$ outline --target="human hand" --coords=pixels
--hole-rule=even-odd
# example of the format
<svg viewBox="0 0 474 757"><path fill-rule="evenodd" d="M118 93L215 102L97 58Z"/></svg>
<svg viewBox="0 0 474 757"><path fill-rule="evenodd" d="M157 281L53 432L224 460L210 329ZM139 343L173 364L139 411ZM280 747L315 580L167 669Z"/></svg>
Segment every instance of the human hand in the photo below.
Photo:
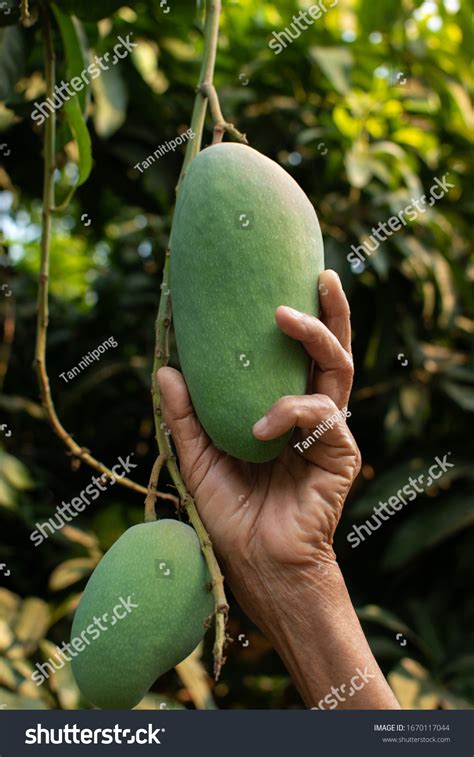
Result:
<svg viewBox="0 0 474 757"><path fill-rule="evenodd" d="M329 571L336 560L331 545L345 499L360 466L360 455L342 414L335 424L301 453L294 445L308 438L316 426L347 406L353 375L350 341L349 307L336 273L326 270L320 277L320 286L325 285L325 293L321 298L321 318L303 314L286 307L279 307L276 312L277 323L284 333L302 343L315 363L311 383L312 395L282 397L268 410L264 419L254 426L254 436L263 440L278 437L295 426L295 435L278 458L268 463L253 464L240 461L217 449L202 428L196 416L182 374L170 368L161 368L158 375L164 402L165 418L176 444L183 478L196 504L233 592L250 617L262 626L264 595L279 593L271 589L281 581L288 584L323 564Z"/></svg>

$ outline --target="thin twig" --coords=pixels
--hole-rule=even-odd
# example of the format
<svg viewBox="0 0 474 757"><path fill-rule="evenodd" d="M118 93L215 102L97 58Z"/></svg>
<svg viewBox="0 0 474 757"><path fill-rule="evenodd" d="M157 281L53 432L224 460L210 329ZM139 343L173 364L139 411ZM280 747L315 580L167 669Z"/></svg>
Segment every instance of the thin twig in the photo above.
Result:
<svg viewBox="0 0 474 757"><path fill-rule="evenodd" d="M211 587L214 595L215 607L214 675L217 681L224 661L224 648L226 641L226 625L229 609L224 590L224 580L213 550L209 536L202 522L193 499L187 490L179 471L178 465L170 444L170 434L163 420L162 400L157 375L159 368L168 364L169 355L168 337L171 320L170 283L170 250L167 249L163 271L162 291L156 324L156 340L155 355L152 378L152 394L157 440L160 454L168 456L166 465L188 517L196 532L211 575ZM177 186L178 193L190 164L201 148L202 139L208 100L214 123L214 139L226 132L246 143L246 138L224 119L213 83L221 5L220 0L208 0L206 7L206 15L204 31L205 46L199 81L191 121L191 127L195 134L194 139L188 141L184 160Z"/></svg>
<svg viewBox="0 0 474 757"><path fill-rule="evenodd" d="M3 297L3 305L2 307L4 315L3 328L3 341L0 347L0 393L3 389L3 386L6 374L8 369L15 332L15 299L10 287L7 285L5 297Z"/></svg>
<svg viewBox="0 0 474 757"><path fill-rule="evenodd" d="M233 124L226 121L222 113L218 96L215 86L212 82L206 81L200 85L200 91L208 100L214 124L213 133L213 144L221 143L224 133L227 133L243 144L249 144L246 135L239 132Z"/></svg>
<svg viewBox="0 0 474 757"><path fill-rule="evenodd" d="M196 532L211 575L211 587L214 593L215 605L215 616L214 673L217 680L224 661L223 651L226 639L226 624L228 613L228 605L224 590L224 580L212 548L211 541L198 513L194 500L187 490L179 471L169 438L170 434L163 419L162 400L157 375L159 368L167 364L169 358L168 349L168 331L170 323L170 305L169 274L170 254L169 249L166 254L163 276L162 291L156 325L156 345L152 379L152 393L156 432L156 436L160 454L167 456L167 467L173 482L178 492L181 504L184 508L190 521Z"/></svg>
<svg viewBox="0 0 474 757"><path fill-rule="evenodd" d="M51 208L51 212L56 215L61 213L65 211L69 205L78 187L74 186L69 188L65 197L60 204L53 204Z"/></svg>
<svg viewBox="0 0 474 757"><path fill-rule="evenodd" d="M42 404L45 409L47 417L54 431L70 450L73 455L124 487L145 495L149 492L147 488L125 477L119 478L106 466L94 458L89 451L79 446L59 421L52 398L46 364L47 331L49 318L49 305L48 301L50 250L52 226L51 210L54 196L55 146L56 124L54 110L46 120L44 136L44 164L41 257L38 294L37 324L35 358L35 363L39 384ZM49 11L43 6L42 13L46 84L46 97L53 97L55 79L55 57ZM175 502L176 498L172 494L158 493L160 498Z"/></svg>
<svg viewBox="0 0 474 757"><path fill-rule="evenodd" d="M16 395L7 394L0 394L0 407L10 412L18 412L22 411L25 412L32 417L39 420L44 420L46 416L44 408L40 405L31 401L27 398Z"/></svg>
<svg viewBox="0 0 474 757"><path fill-rule="evenodd" d="M228 133L239 141L247 144L246 136L238 132L236 128L225 120L220 107L218 96L213 84L221 6L221 0L207 0L206 7L206 17L204 29L204 52L190 126L196 136L193 140L188 140L184 160L177 187L178 192L190 164L201 148L202 139L208 100L210 105L211 114L214 122L214 139L217 133L221 133L221 139L224 132Z"/></svg>
<svg viewBox="0 0 474 757"><path fill-rule="evenodd" d="M161 469L168 457L164 454L160 454L157 458L153 466L150 478L147 495L145 501L145 509L144 522L152 522L157 520L156 516L155 505L158 493L157 488Z"/></svg>
<svg viewBox="0 0 474 757"><path fill-rule="evenodd" d="M21 10L20 23L23 25L27 26L30 18L29 4L29 0L21 0Z"/></svg>

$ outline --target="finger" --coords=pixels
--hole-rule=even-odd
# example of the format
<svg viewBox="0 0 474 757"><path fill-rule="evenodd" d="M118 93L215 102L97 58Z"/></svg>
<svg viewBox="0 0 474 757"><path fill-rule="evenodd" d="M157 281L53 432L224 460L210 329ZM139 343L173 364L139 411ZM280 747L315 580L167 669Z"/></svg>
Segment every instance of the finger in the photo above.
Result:
<svg viewBox="0 0 474 757"><path fill-rule="evenodd" d="M325 395L315 394L316 395L287 396L280 398L254 426L253 433L256 438L263 440L270 440L278 437L295 427L304 429L300 442L296 442L292 445L309 460L314 462L318 447L315 443L322 440L325 445L332 447L343 447L349 450L356 449L352 435L347 426L344 419L351 414L339 410L333 401Z"/></svg>
<svg viewBox="0 0 474 757"><path fill-rule="evenodd" d="M340 408L345 407L348 401L353 379L353 368L352 357L342 346L334 334L317 318L285 306L280 306L276 312L276 319L280 329L289 336L301 342L316 364L313 387L314 392L327 395Z"/></svg>
<svg viewBox="0 0 474 757"><path fill-rule="evenodd" d="M158 371L158 380L163 399L165 421L171 432L180 459L187 469L191 471L201 455L209 445L209 439L204 431L195 414L191 399L182 374L173 368L165 367Z"/></svg>
<svg viewBox="0 0 474 757"><path fill-rule="evenodd" d="M331 270L326 270L320 275L318 288L319 292L321 312L321 320L334 335L342 346L347 352L351 353L351 337L350 308L339 277L335 271Z"/></svg>

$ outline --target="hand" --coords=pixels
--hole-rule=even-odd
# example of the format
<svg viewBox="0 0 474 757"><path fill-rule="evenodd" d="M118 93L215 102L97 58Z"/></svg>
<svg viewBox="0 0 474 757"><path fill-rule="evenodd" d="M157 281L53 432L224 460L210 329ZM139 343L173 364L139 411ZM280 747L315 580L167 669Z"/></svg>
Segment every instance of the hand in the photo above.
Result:
<svg viewBox="0 0 474 757"><path fill-rule="evenodd" d="M302 343L314 362L312 381L313 395L281 397L254 427L254 435L261 440L276 438L296 425L295 436L276 460L261 465L242 462L215 448L197 420L182 374L170 368L159 370L159 381L164 400L165 418L177 447L183 478L195 501L227 578L240 604L259 625L263 624L262 598L279 579L287 584L319 565L329 566L336 561L331 545L346 496L360 467L360 454L341 413L336 423L302 453L294 445L308 437L319 424L347 406L353 378L353 365L351 356L349 308L337 274L328 270L319 277L327 292L321 298L321 318L303 314L283 306L276 310L276 320L283 332Z"/></svg>
<svg viewBox="0 0 474 757"><path fill-rule="evenodd" d="M350 341L349 307L336 273L327 270L319 277L326 290L321 299L321 319L280 306L276 312L277 323L287 335L301 342L314 361L311 380L313 395L281 397L254 427L254 435L261 440L275 438L296 426L294 437L276 460L263 464L243 463L216 449L197 420L181 373L165 367L158 372L164 401L165 417L177 446L183 478L197 505L225 575L240 606L273 643L308 707L372 709L396 709L400 708L372 654L354 610L332 548L333 537L347 493L360 467L360 454L343 418L305 449L302 444L319 424L347 406L353 375ZM352 681L363 670L366 684L351 696L341 696L333 686Z"/></svg>

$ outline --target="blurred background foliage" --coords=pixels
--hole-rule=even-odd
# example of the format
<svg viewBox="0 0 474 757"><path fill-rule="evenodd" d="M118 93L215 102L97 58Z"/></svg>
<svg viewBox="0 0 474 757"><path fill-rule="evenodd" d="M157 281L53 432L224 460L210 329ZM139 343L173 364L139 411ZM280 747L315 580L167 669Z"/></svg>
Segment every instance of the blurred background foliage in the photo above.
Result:
<svg viewBox="0 0 474 757"><path fill-rule="evenodd" d="M356 370L350 422L365 461L344 513L335 545L371 647L405 708L467 708L474 703L473 593L472 418L474 395L472 295L474 271L470 245L473 225L472 144L471 4L457 0L341 0L277 56L267 46L274 32L282 31L308 2L225 0L215 80L225 115L247 134L251 145L282 164L306 191L317 209L325 241L327 266L338 270L351 302ZM93 82L81 155L71 135L71 124L63 111L58 112L56 194L62 199L77 178L90 142L93 171L54 223L48 361L52 392L62 421L75 440L108 465L134 451L135 479L145 486L156 453L149 386L161 273L182 153L168 153L142 174L133 166L188 127L202 50L201 11L193 2L57 0L65 15L75 13L84 55L102 54L130 32L138 45L129 56ZM142 520L142 497L115 486L63 530L36 549L30 540L30 531L88 484L94 472L72 460L45 421L33 370L41 208L43 130L29 118L35 102L45 98L45 82L38 9L32 0L27 24L19 25L18 0L0 3L0 184L1 274L0 421L0 527L2 531L0 609L0 701L11 708L86 708L67 666L39 690L29 679L33 666L69 637L72 614L86 581L101 555L127 527ZM228 661L217 686L197 665L197 681L173 671L158 681L141 707L302 708L302 704L275 652L232 601ZM348 531L406 483L412 471L421 471L450 450L456 467L353 551L346 541ZM398 212L446 174L455 187L413 222L394 234L359 268L346 261L352 244L362 244L374 226ZM111 335L119 344L67 385L58 376ZM54 29L59 80L67 67L58 25ZM202 652L206 670L211 671L210 633ZM159 513L172 518L173 509L164 502Z"/></svg>

